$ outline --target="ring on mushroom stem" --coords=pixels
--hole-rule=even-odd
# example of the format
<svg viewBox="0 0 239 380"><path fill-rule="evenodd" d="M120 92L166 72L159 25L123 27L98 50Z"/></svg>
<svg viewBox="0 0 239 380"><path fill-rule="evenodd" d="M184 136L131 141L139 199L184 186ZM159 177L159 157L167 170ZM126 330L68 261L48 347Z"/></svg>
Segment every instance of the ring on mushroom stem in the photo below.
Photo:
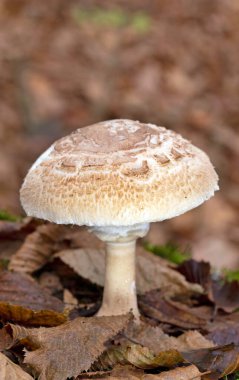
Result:
<svg viewBox="0 0 239 380"><path fill-rule="evenodd" d="M135 244L137 238L145 236L149 227L149 223L172 218L198 206L211 197L218 188L218 177L207 155L178 134L165 128L130 120L119 119L102 122L76 130L72 134L57 141L45 152L37 160L30 169L25 179L20 192L22 205L28 215L37 217L61 224L85 225L102 240L106 242L106 264L105 283L102 306L97 315L117 315L126 313L131 310L138 319L139 313L137 305L135 278Z"/></svg>

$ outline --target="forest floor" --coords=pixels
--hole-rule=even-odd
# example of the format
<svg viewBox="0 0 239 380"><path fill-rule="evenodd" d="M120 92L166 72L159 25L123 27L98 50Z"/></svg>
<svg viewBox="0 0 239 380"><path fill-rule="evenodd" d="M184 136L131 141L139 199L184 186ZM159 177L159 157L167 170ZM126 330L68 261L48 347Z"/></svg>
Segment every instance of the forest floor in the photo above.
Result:
<svg viewBox="0 0 239 380"><path fill-rule="evenodd" d="M29 167L34 161L52 142L77 128L99 121L115 118L128 118L163 125L176 131L207 152L215 167L220 179L220 191L201 207L172 220L153 224L146 240L139 241L137 251L137 283L139 307L142 316L140 325L135 324L131 315L116 317L94 317L101 303L104 279L104 252L102 244L83 228L58 226L28 218L12 217L0 211L0 322L0 378L6 380L39 378L40 380L95 379L193 380L226 378L238 380L239 354L239 284L237 280L239 264L239 199L238 195L239 117L239 55L238 0L187 1L115 0L111 2L103 0L78 1L50 0L46 2L19 0L1 0L0 8L0 209L17 215L23 215L19 200L19 189Z"/></svg>

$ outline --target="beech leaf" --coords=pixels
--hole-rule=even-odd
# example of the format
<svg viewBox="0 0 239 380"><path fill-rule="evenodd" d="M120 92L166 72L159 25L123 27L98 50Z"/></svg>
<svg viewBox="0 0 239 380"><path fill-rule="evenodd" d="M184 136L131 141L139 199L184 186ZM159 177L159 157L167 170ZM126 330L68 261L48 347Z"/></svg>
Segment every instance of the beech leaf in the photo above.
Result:
<svg viewBox="0 0 239 380"><path fill-rule="evenodd" d="M22 343L26 348L26 353L24 363L30 366L34 371L40 375L39 380L64 380L68 377L78 376L81 372L88 370L92 364L107 348L106 343L122 330L127 327L128 323L132 317L130 315L105 317L79 318L56 327L48 328L36 328L28 329L20 326L8 325L5 328L12 337L12 346Z"/></svg>

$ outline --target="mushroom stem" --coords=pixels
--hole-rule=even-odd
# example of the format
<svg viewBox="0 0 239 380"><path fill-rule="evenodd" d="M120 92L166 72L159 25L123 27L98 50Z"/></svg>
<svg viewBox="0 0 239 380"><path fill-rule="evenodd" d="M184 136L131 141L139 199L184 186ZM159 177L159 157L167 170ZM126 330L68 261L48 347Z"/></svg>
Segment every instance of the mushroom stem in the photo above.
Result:
<svg viewBox="0 0 239 380"><path fill-rule="evenodd" d="M99 227L101 226L90 227L89 230L95 234L100 239L106 243L106 257L105 282L103 298L103 302L101 307L97 314L99 316L121 315L132 311L137 320L139 320L139 313L137 303L135 276L135 260L136 242L137 238L145 236L149 229L149 223L142 223L128 226L111 226Z"/></svg>
<svg viewBox="0 0 239 380"><path fill-rule="evenodd" d="M113 241L115 242L106 242L106 258L105 281L103 299L102 305L97 315L99 316L103 315L107 316L124 314L132 311L135 317L138 318L139 314L137 302L135 279L135 249L136 239L128 241L122 242Z"/></svg>

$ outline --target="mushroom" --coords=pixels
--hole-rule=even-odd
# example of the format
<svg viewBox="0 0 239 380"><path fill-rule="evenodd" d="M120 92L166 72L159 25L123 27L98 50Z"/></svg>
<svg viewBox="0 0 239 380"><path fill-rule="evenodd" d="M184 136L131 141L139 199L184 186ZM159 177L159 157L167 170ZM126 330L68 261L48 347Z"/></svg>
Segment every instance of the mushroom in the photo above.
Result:
<svg viewBox="0 0 239 380"><path fill-rule="evenodd" d="M149 228L149 223L172 218L198 206L211 197L218 188L218 177L207 155L178 134L165 128L130 120L119 119L107 121L81 128L57 141L39 157L30 169L25 179L20 192L22 205L28 215L48 220L60 224L85 225L102 240L106 243L106 259L105 282L102 306L97 315L118 315L126 313L131 310L135 316L139 316L137 304L135 280L135 247L137 238L145 236Z"/></svg>

